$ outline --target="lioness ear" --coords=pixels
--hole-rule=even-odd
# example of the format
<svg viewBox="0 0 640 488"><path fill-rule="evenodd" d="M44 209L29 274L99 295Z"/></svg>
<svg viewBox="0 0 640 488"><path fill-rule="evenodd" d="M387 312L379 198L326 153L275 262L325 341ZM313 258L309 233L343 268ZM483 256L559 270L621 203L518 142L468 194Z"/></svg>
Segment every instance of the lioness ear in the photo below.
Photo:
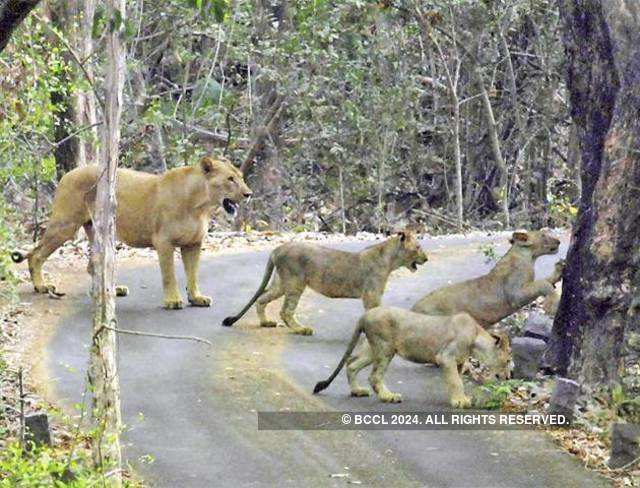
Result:
<svg viewBox="0 0 640 488"><path fill-rule="evenodd" d="M202 171L205 175L207 175L211 174L214 170L215 166L215 162L213 158L206 156L208 157L203 157L200 162L200 166Z"/></svg>
<svg viewBox="0 0 640 488"><path fill-rule="evenodd" d="M523 245L528 245L529 243L529 236L527 232L521 231L517 231L512 234L512 238L510 239L510 243L513 244L517 243Z"/></svg>

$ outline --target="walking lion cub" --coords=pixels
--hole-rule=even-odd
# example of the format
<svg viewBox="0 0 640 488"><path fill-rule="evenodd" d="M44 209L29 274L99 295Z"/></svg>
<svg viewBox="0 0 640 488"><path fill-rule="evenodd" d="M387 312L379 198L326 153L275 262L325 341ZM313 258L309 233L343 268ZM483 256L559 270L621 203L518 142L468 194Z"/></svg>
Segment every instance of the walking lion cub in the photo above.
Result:
<svg viewBox="0 0 640 488"><path fill-rule="evenodd" d="M443 370L450 403L455 408L470 407L471 401L465 394L459 370L470 356L474 356L491 371L487 378L509 379L512 366L510 344L507 334L486 332L469 314L463 313L450 316L427 316L395 307L377 307L366 312L359 320L348 347L338 365L329 378L316 384L314 394L328 387L349 359L362 333L366 335L370 348L370 353L355 358L349 365L348 374L355 374L373 362L373 368L368 380L381 401L395 403L402 401L401 395L390 391L383 382L384 375L390 362L396 354L410 361L423 364L430 363L439 365ZM352 396L369 396L370 390L358 387L354 390L352 385Z"/></svg>
<svg viewBox="0 0 640 488"><path fill-rule="evenodd" d="M257 300L257 310L261 327L275 327L276 323L266 317L266 305L284 295L285 299L281 311L281 318L294 334L311 335L314 329L303 326L296 320L294 313L301 295L307 286L329 298L362 298L366 310L379 306L390 273L404 265L414 273L419 265L424 264L428 259L414 234L408 231L403 231L381 243L369 247L359 252L346 252L306 243L290 243L279 246L271 253L262 282L258 290L238 315L225 318L222 325L231 326L245 314ZM276 274L271 286L267 287L275 268Z"/></svg>

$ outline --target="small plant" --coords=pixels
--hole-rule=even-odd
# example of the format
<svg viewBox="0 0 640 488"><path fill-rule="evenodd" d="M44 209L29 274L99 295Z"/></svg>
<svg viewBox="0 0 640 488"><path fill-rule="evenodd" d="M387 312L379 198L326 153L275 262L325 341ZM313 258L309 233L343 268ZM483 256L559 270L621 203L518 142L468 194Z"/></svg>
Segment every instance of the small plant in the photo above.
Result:
<svg viewBox="0 0 640 488"><path fill-rule="evenodd" d="M59 486L82 487L100 483L101 475L91 469L91 460L80 457L70 459L64 451L48 447L38 448L27 452L17 443L13 443L0 453L0 487L4 488L15 487Z"/></svg>
<svg viewBox="0 0 640 488"><path fill-rule="evenodd" d="M479 247L480 252L484 255L485 259L485 264L489 264L494 263L498 261L498 256L496 251L494 245L490 243L482 244Z"/></svg>
<svg viewBox="0 0 640 488"><path fill-rule="evenodd" d="M522 387L530 387L534 385L534 383L519 379L510 379L512 380L497 381L493 381L481 386L481 389L486 395L475 405L479 408L490 410L497 410L503 408L510 396L518 389Z"/></svg>

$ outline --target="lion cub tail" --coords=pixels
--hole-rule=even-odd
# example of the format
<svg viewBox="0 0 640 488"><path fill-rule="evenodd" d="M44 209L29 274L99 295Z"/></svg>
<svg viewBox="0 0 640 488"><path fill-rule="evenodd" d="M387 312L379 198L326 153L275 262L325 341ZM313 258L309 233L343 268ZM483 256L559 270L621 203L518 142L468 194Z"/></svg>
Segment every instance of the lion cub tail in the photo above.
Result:
<svg viewBox="0 0 640 488"><path fill-rule="evenodd" d="M329 378L316 384L312 393L316 394L327 388L332 382L342 369L351 355L358 341L360 336L364 330L364 315L358 322L355 330L345 352L338 365Z"/></svg>
<svg viewBox="0 0 640 488"><path fill-rule="evenodd" d="M238 314L234 316L230 316L225 318L222 323L223 326L230 327L244 315L251 307L255 302L262 294L268 285L272 275L274 269L274 265L273 261L272 256L270 256L265 271L262 282L261 282L260 286L252 298Z"/></svg>
<svg viewBox="0 0 640 488"><path fill-rule="evenodd" d="M12 252L10 256L13 262L16 263L20 263L24 261L24 260L28 258L28 254L24 253L20 251L17 250Z"/></svg>

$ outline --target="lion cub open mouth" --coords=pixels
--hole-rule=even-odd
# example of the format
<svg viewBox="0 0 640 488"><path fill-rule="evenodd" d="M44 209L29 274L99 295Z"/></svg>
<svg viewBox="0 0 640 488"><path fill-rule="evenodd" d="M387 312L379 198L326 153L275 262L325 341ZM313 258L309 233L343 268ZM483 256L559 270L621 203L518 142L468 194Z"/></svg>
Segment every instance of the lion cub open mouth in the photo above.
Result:
<svg viewBox="0 0 640 488"><path fill-rule="evenodd" d="M223 201L223 207L226 212L231 215L234 216L236 215L239 207L239 204L233 200L229 199L230 198L225 198Z"/></svg>

